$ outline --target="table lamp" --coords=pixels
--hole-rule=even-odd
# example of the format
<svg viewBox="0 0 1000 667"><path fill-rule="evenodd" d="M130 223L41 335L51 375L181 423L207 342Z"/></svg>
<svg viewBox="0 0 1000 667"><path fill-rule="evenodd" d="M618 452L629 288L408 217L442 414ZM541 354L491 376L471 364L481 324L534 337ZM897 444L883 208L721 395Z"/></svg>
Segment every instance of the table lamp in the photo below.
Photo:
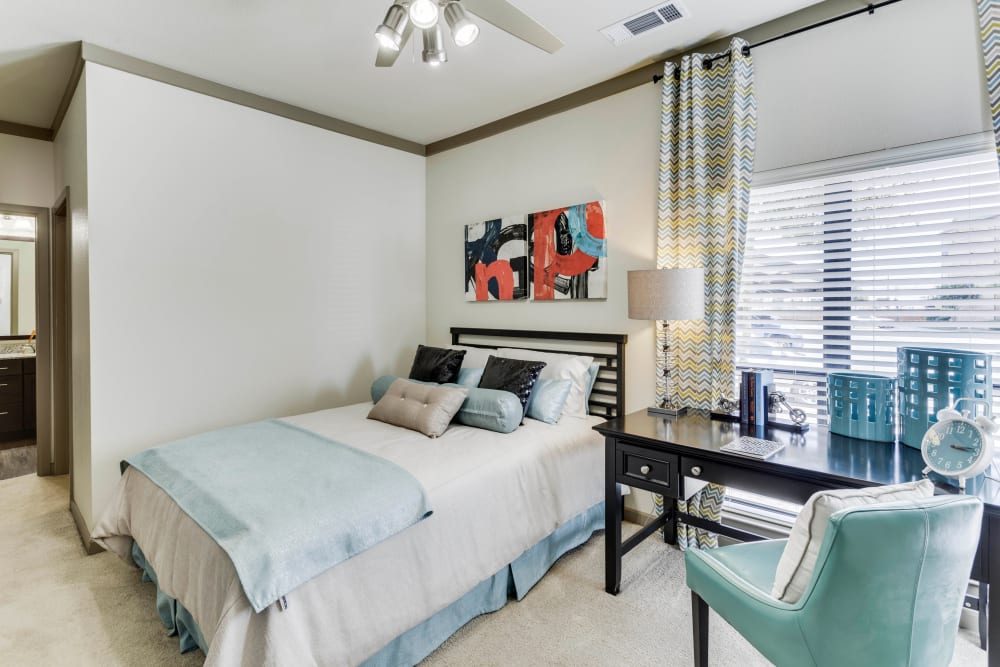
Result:
<svg viewBox="0 0 1000 667"><path fill-rule="evenodd" d="M664 366L665 398L661 405L648 408L650 414L677 416L686 413L686 407L677 406L671 399L669 377L670 368L669 345L669 325L671 321L703 319L704 315L705 290L704 285L704 269L702 267L628 271L628 318L642 320L662 320L666 334L664 345Z"/></svg>

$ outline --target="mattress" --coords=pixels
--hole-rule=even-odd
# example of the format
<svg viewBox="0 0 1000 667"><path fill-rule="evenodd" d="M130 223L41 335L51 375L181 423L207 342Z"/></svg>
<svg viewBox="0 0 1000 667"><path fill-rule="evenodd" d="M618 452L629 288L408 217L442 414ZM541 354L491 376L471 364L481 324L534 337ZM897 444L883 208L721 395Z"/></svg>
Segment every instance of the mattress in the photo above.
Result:
<svg viewBox="0 0 1000 667"><path fill-rule="evenodd" d="M252 611L229 558L162 490L133 468L125 471L111 503L93 533L96 540L128 560L133 537L156 573L161 590L181 603L193 617L209 645L206 665L353 665L361 663L398 636L450 605L558 527L603 499L603 439L591 428L600 419L564 417L556 426L529 419L513 434L499 434L457 424L435 440L397 427L365 419L370 402L287 418L289 423L393 461L410 472L426 488L434 513L431 517L327 571L286 596L287 608L269 607L257 615Z"/></svg>

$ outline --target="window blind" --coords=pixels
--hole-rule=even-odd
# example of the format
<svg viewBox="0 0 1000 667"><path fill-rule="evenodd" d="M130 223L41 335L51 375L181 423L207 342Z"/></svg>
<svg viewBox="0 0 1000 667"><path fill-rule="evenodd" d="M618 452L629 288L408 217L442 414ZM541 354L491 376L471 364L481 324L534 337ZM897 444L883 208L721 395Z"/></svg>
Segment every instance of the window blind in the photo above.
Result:
<svg viewBox="0 0 1000 667"><path fill-rule="evenodd" d="M1000 182L995 151L979 149L961 154L902 162L889 151L847 171L752 188L744 267L736 318L736 359L738 368L773 368L778 389L815 422L826 424L826 374L837 369L895 374L897 346L926 346L1000 353ZM994 358L994 401L1000 400L1000 358Z"/></svg>

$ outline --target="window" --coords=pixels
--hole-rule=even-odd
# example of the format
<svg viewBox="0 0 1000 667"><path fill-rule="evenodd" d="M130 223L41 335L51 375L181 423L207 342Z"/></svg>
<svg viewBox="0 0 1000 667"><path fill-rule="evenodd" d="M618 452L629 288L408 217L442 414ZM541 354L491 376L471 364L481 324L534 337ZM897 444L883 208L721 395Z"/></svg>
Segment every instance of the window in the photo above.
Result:
<svg viewBox="0 0 1000 667"><path fill-rule="evenodd" d="M909 147L756 176L752 192L741 294L736 316L737 368L774 368L777 387L814 422L826 424L826 374L837 369L896 374L896 347L905 345L951 348L1000 353L1000 180L992 135ZM1000 399L1000 356L994 360L994 402Z"/></svg>

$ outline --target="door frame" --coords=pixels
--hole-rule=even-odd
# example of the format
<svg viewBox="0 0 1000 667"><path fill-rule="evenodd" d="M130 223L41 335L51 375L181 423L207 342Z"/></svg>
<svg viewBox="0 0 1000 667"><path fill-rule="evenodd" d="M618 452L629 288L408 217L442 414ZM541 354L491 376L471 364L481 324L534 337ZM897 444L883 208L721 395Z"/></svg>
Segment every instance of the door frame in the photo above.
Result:
<svg viewBox="0 0 1000 667"><path fill-rule="evenodd" d="M36 260L37 338L36 342L37 422L36 426L39 460L39 474L69 474L72 469L71 303L71 221L70 188L66 187L56 201L44 226L39 224L36 231ZM56 312L59 307L64 308L65 320L61 339L57 339ZM58 240L62 243L62 267L56 267ZM57 272L62 269L62 290L55 284ZM70 475L70 495L72 499L73 479ZM43 457L43 439L46 444Z"/></svg>

